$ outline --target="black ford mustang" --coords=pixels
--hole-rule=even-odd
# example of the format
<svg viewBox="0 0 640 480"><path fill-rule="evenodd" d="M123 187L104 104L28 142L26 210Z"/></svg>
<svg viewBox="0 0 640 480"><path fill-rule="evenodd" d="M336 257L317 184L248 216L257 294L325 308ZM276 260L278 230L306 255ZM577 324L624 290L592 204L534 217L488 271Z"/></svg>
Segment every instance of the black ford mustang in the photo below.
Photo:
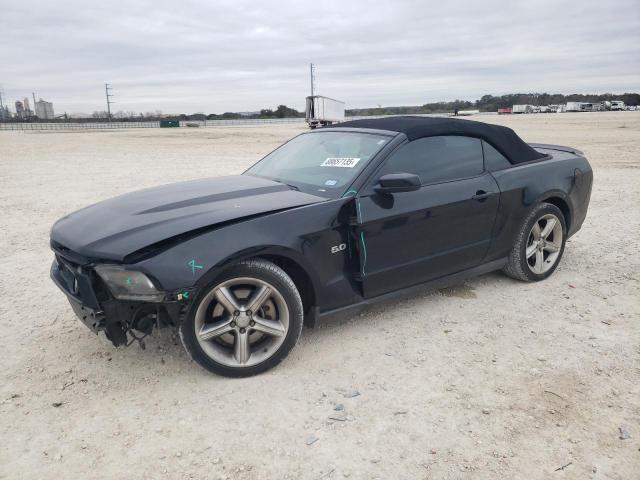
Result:
<svg viewBox="0 0 640 480"><path fill-rule="evenodd" d="M564 146L526 144L509 128L465 120L408 117L353 121L299 135L266 156L242 175L198 180L156 187L107 200L61 218L51 229L51 246L55 253L51 274L81 320L95 332L103 331L116 347L142 338L158 326L178 327L185 348L195 361L212 372L230 376L248 376L267 370L282 360L295 345L304 324L313 326L324 316L357 310L373 302L406 293L416 286L438 287L497 269L523 281L540 281L552 274L561 259L567 238L579 230L586 215L592 184L592 169L580 151Z"/></svg>

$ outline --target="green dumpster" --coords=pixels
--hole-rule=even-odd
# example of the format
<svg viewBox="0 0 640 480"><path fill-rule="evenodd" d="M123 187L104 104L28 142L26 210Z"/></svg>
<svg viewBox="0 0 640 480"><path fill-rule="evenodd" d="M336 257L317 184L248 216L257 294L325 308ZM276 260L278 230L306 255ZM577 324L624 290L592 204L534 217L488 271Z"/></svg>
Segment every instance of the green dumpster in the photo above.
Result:
<svg viewBox="0 0 640 480"><path fill-rule="evenodd" d="M163 128L168 128L179 127L179 121L177 120L171 120L165 119L167 120L160 120L160 127Z"/></svg>

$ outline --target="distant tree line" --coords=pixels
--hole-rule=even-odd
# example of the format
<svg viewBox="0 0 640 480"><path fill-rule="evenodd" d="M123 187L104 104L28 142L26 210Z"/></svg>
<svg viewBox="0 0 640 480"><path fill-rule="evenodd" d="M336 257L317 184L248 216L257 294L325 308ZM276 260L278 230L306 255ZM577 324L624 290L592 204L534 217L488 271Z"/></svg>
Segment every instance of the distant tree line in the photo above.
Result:
<svg viewBox="0 0 640 480"><path fill-rule="evenodd" d="M262 109L258 112L227 112L220 114L216 114L212 113L208 114L201 113L191 114L180 114L174 117L180 120L192 120L196 121L213 120L240 119L265 119L305 117L304 112L299 112L296 110L285 105L279 105L275 110L267 108L266 109Z"/></svg>
<svg viewBox="0 0 640 480"><path fill-rule="evenodd" d="M209 113L211 114L199 113L187 114L183 113L175 115L163 115L161 111L141 113L137 114L134 112L117 112L112 115L112 119L120 121L155 121L169 117L185 121L199 121L212 120L235 119L258 119L285 118L304 117L304 112L300 112L285 105L279 105L275 110L267 108L256 112L226 112L221 114ZM107 119L107 111L100 111L92 113L92 120L99 119Z"/></svg>
<svg viewBox="0 0 640 480"><path fill-rule="evenodd" d="M501 108L510 107L517 104L527 104L537 106L557 104L565 104L569 102L598 102L616 100L621 100L627 105L640 105L640 94L636 93L613 94L609 93L601 94L572 94L568 95L543 93L519 93L499 96L485 95L478 100L474 101L454 100L456 101L428 103L421 106L401 106L355 109L346 109L346 116L388 115L411 114L448 113L457 110L468 110L475 109L485 112L494 112Z"/></svg>
<svg viewBox="0 0 640 480"><path fill-rule="evenodd" d="M257 119L280 118L289 118L304 117L305 113L289 107L285 105L279 105L275 110L269 109L262 109L258 112L252 114L232 112L226 112L222 114L210 114L206 116L206 120L227 119L237 119L244 118Z"/></svg>

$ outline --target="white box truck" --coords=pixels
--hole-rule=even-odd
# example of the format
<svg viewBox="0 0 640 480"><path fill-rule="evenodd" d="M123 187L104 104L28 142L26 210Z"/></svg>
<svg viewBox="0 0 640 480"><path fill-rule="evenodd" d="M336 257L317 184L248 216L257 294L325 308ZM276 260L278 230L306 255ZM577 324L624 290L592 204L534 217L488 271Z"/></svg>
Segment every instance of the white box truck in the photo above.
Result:
<svg viewBox="0 0 640 480"><path fill-rule="evenodd" d="M584 105L586 105L582 102L567 102L566 107L566 111L569 112L576 112L585 111Z"/></svg>
<svg viewBox="0 0 640 480"><path fill-rule="evenodd" d="M610 109L613 111L620 111L625 110L625 105L623 101L611 101L611 105Z"/></svg>
<svg viewBox="0 0 640 480"><path fill-rule="evenodd" d="M341 101L322 96L308 96L306 99L306 112L305 116L310 128L314 129L319 126L329 125L333 123L343 122L345 117L345 103Z"/></svg>
<svg viewBox="0 0 640 480"><path fill-rule="evenodd" d="M512 108L512 113L515 114L527 114L532 113L534 112L533 107L533 106L525 104L520 104L518 105L513 105Z"/></svg>

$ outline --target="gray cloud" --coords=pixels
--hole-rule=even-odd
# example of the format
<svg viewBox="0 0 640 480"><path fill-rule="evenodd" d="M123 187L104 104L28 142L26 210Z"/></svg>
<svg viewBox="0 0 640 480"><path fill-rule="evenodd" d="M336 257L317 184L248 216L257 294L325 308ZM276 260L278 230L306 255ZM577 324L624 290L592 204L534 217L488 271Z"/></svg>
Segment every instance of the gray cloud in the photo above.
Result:
<svg viewBox="0 0 640 480"><path fill-rule="evenodd" d="M637 0L504 2L499 0L440 2L414 0L387 2L326 0L322 2L276 1L113 1L102 4L84 1L23 1L0 0L0 84L10 102L34 92L53 102L58 112L92 111L104 108L103 83L110 82L114 88L116 109L142 111L161 109L166 112L215 112L253 110L283 103L300 109L308 92L308 62L317 63L317 92L345 100L350 108L383 105L413 105L457 98L473 99L485 93L497 94L526 91L572 92L615 92L640 90L640 10Z"/></svg>

